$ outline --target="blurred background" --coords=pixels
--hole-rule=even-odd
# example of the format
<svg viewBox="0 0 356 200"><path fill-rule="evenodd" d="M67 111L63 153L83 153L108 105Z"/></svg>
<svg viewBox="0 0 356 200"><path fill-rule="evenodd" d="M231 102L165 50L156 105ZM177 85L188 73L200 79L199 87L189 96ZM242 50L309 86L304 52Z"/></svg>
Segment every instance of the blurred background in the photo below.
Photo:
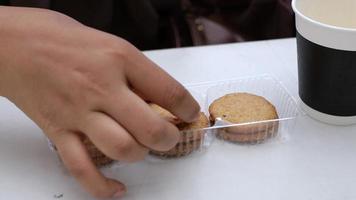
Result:
<svg viewBox="0 0 356 200"><path fill-rule="evenodd" d="M251 41L278 38L291 37L295 36L294 16L291 7L291 0L100 0L0 0L0 4L4 5L38 7L52 9L68 15L89 26L101 30L117 35L126 39L142 50L182 47L237 42Z"/></svg>

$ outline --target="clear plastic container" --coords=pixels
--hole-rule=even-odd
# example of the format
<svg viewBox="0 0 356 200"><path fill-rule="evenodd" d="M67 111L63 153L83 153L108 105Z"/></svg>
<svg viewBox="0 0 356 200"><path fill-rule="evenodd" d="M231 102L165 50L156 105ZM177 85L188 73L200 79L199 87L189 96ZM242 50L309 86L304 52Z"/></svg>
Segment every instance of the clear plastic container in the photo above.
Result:
<svg viewBox="0 0 356 200"><path fill-rule="evenodd" d="M253 145L265 142L272 142L279 143L288 139L289 135L295 124L296 119L299 114L299 110L296 101L288 92L281 82L271 75L266 74L258 76L234 79L215 82L202 83L193 85L187 85L186 88L192 93L193 97L197 100L206 116L209 117L209 105L215 100L227 94L234 93L249 93L264 97L266 99L275 106L278 115L278 119L262 121L257 121L239 124L234 124L221 120L217 120L209 127L201 129L185 131L180 132L183 136L190 135L198 135L200 140L193 140L189 137L183 137L185 141L178 143L175 150L184 152L175 156L167 156L161 155L160 158L173 158L204 151L209 147L211 143L218 138L224 141L232 143L223 136L238 138L240 142L234 142L230 145ZM241 130L245 130L242 135ZM149 156L148 160L153 160ZM191 143L193 145L185 145Z"/></svg>
<svg viewBox="0 0 356 200"><path fill-rule="evenodd" d="M289 135L295 124L299 111L296 101L288 92L281 82L271 75L265 74L259 76L240 78L214 82L209 82L190 85L186 85L187 88L200 105L207 118L209 118L209 106L215 100L227 94L234 93L249 93L264 97L266 99L275 106L278 114L278 119L262 121L257 121L239 124L234 124L221 120L217 120L208 127L200 129L181 131L182 136L181 140L170 153L171 155L163 153L160 155L149 155L146 160L151 161L155 161L168 158L173 159L194 155L205 152L208 148L215 140L219 139L219 144L223 144L227 141L229 145L255 145L265 142L280 143L289 139ZM223 138L226 133L233 137L246 137L246 142L232 142ZM55 151L53 144L49 141L50 148ZM242 129L246 130L244 134L237 133ZM124 163L119 162L115 162L120 166ZM254 139L249 138L252 134ZM108 166L110 167L115 166L115 164Z"/></svg>

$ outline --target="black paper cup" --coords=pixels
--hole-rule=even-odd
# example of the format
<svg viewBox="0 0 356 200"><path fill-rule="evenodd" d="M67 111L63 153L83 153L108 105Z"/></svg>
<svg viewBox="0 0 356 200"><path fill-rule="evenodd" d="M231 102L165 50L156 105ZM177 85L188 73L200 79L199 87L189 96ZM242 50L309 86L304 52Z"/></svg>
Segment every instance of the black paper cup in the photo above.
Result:
<svg viewBox="0 0 356 200"><path fill-rule="evenodd" d="M356 0L293 0L292 5L296 17L298 63L299 95L302 101L301 106L308 115L320 121L332 124L341 125L345 125L356 124Z"/></svg>

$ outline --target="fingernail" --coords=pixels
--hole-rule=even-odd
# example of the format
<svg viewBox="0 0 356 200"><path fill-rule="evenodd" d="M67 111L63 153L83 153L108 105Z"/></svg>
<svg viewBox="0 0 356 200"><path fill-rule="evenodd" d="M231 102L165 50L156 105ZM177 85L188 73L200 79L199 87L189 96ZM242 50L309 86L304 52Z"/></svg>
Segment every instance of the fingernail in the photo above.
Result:
<svg viewBox="0 0 356 200"><path fill-rule="evenodd" d="M117 192L113 195L113 198L120 198L124 196L126 192L126 189L124 187L120 187Z"/></svg>
<svg viewBox="0 0 356 200"><path fill-rule="evenodd" d="M201 113L200 109L200 106L199 105L195 107L194 108L194 109L192 113L193 114L192 119L193 119L192 122L198 121L200 117L200 111Z"/></svg>

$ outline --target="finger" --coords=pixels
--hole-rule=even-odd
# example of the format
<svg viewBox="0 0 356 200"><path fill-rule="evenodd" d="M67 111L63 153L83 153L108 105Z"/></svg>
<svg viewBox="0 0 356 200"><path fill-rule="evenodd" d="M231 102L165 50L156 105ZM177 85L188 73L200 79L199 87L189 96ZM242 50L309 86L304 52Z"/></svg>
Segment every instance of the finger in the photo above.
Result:
<svg viewBox="0 0 356 200"><path fill-rule="evenodd" d="M61 134L54 139L55 144L58 152L64 164L69 171L79 182L84 188L94 196L101 198L119 197L124 195L126 193L126 189L124 185L119 182L105 177L100 173L91 160L84 146L80 140L79 136L74 133L69 132Z"/></svg>
<svg viewBox="0 0 356 200"><path fill-rule="evenodd" d="M179 83L154 63L147 58L141 53L137 51L137 58L129 62L128 68L126 70L127 77L130 84L146 98L151 101L163 107L170 111L175 115L183 120L187 122L191 122L195 120L198 116L200 109L199 105L188 91Z"/></svg>
<svg viewBox="0 0 356 200"><path fill-rule="evenodd" d="M131 92L132 91L138 96L142 99L147 102L149 102L149 98L148 100L142 93L142 92L139 91L134 88L130 87Z"/></svg>
<svg viewBox="0 0 356 200"><path fill-rule="evenodd" d="M87 135L97 148L98 148L106 155L110 157L115 160L130 162L138 161L143 159L148 152L148 150L142 146L123 128L115 121L110 117L103 113L97 112L90 114L81 126L81 131Z"/></svg>
<svg viewBox="0 0 356 200"><path fill-rule="evenodd" d="M117 94L113 95L113 98L108 100L104 105L101 105L106 113L107 113L122 125L138 142L147 147L154 150L163 151L168 150L175 146L179 139L179 132L177 128L173 125L166 121L160 117L140 98L135 94L126 88L122 88Z"/></svg>

